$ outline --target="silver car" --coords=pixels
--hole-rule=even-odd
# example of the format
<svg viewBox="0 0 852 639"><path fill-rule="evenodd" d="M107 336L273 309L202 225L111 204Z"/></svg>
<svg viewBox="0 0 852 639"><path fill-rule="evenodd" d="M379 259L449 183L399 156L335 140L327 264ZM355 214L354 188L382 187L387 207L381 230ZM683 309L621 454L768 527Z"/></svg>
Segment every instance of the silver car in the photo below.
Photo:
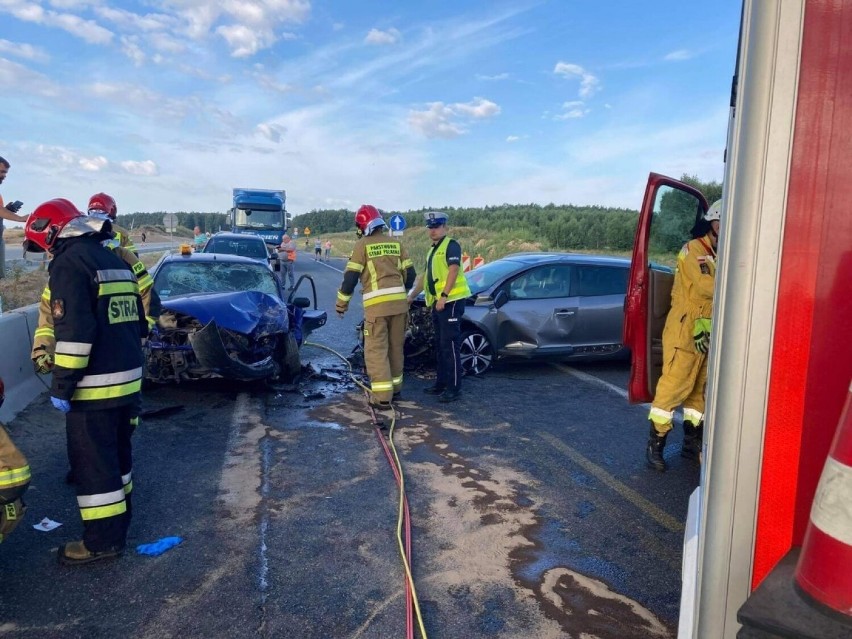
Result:
<svg viewBox="0 0 852 639"><path fill-rule="evenodd" d="M543 253L519 253L497 260L465 273L472 293L463 317L461 355L466 374L483 374L496 359L513 358L562 360L626 358L630 354L622 342L623 310L630 259L578 254Z"/></svg>

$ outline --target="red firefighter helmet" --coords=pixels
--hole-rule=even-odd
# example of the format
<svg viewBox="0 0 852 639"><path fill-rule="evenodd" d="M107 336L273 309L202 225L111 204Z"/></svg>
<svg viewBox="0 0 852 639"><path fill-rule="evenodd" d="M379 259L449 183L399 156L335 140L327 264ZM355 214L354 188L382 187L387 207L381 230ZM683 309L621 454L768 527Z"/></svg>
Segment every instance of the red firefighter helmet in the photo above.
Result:
<svg viewBox="0 0 852 639"><path fill-rule="evenodd" d="M113 197L105 193L97 193L91 197L88 206L88 214L99 213L107 215L111 220L115 220L117 213L117 206Z"/></svg>
<svg viewBox="0 0 852 639"><path fill-rule="evenodd" d="M358 230L358 235L370 235L374 230L386 225L379 210L375 206L369 205L362 205L357 212L355 216L355 224Z"/></svg>
<svg viewBox="0 0 852 639"><path fill-rule="evenodd" d="M24 252L42 252L52 250L57 240L89 234L111 232L111 224L108 218L101 216L93 216L89 218L79 211L73 203L66 199L59 198L51 200L42 204L35 209L29 217L25 226Z"/></svg>

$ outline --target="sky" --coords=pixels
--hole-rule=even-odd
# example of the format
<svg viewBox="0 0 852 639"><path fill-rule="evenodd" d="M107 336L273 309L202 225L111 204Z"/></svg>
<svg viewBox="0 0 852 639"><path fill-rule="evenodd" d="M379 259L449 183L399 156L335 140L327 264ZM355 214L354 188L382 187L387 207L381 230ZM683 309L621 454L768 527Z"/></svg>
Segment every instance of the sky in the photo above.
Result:
<svg viewBox="0 0 852 639"><path fill-rule="evenodd" d="M527 203L593 205L639 208L648 173L689 174L706 181L722 179L731 80L734 70L740 6L736 0L675 1L595 0L446 0L382 2L370 0L0 0L0 154L12 164L0 191L5 201L24 200L23 214L52 197L66 197L84 210L92 193L106 191L118 201L119 214L140 211L226 211L233 187L285 189L288 210L295 215L319 208L356 208L365 202L391 210Z"/></svg>

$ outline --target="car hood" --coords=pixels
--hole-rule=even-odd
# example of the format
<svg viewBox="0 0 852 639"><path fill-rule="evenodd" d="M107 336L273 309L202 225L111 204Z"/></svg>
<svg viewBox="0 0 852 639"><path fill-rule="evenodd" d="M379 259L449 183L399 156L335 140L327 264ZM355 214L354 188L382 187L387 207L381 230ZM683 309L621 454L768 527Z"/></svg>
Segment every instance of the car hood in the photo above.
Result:
<svg viewBox="0 0 852 639"><path fill-rule="evenodd" d="M162 305L164 309L194 317L201 323L206 325L213 319L219 327L232 330L245 335L274 333L287 330L287 308L285 303L274 296L257 291L241 291L243 292L223 293L175 298L163 300Z"/></svg>

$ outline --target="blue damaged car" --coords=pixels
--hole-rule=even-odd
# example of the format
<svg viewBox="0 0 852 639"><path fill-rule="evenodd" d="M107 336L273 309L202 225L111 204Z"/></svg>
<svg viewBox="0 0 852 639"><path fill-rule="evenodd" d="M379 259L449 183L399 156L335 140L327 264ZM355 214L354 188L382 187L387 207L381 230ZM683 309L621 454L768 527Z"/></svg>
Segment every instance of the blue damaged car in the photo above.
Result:
<svg viewBox="0 0 852 639"><path fill-rule="evenodd" d="M164 383L209 378L224 378L248 381L262 379L292 381L301 371L299 348L306 336L326 323L327 313L316 308L316 290L312 309L309 298L286 296L278 278L268 265L242 256L179 251L164 256L152 270L155 289L161 299L162 309L157 325L146 344L146 381Z"/></svg>

